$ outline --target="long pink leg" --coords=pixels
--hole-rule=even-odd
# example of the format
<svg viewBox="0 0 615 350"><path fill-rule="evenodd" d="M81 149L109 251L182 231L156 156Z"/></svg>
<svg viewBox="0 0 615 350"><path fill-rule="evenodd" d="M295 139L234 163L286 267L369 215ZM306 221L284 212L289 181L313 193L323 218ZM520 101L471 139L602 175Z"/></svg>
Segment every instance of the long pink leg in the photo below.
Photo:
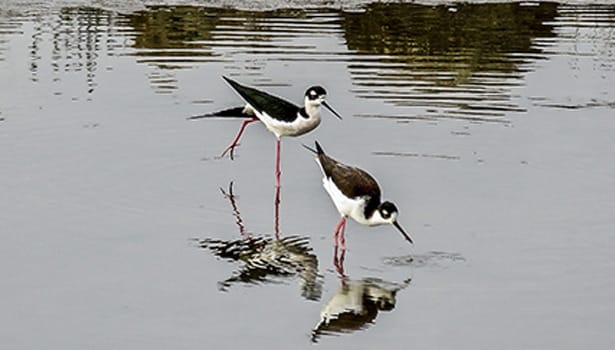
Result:
<svg viewBox="0 0 615 350"><path fill-rule="evenodd" d="M279 137L278 137L276 141L276 150L275 179L275 184L276 188L280 188L281 186L280 176L281 174L280 160L281 146L281 141Z"/></svg>
<svg viewBox="0 0 615 350"><path fill-rule="evenodd" d="M337 249L338 246L339 234L343 226L345 226L346 218L344 217L343 216L336 226L334 230L334 245Z"/></svg>
<svg viewBox="0 0 615 350"><path fill-rule="evenodd" d="M235 148L238 144L240 138L244 130L248 124L257 121L259 121L259 119L255 117L249 119L245 119L242 123L240 128L237 134L231 143L222 153L219 157L220 158L224 157L227 152L230 151L230 157L233 161L234 150Z"/></svg>
<svg viewBox="0 0 615 350"><path fill-rule="evenodd" d="M342 225L340 234L341 238L341 244L342 254L344 254L346 248L345 243L345 232L346 220L344 220L344 224Z"/></svg>

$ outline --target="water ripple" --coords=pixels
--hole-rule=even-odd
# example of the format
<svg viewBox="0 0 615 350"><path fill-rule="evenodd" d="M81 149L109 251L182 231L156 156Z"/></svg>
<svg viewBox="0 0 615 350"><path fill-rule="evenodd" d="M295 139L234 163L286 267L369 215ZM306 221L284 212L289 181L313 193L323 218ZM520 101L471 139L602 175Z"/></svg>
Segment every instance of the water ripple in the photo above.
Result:
<svg viewBox="0 0 615 350"><path fill-rule="evenodd" d="M393 266L403 266L426 267L446 267L453 263L463 262L467 261L461 254L448 252L436 251L432 251L424 254L417 254L405 256L393 257L388 257L383 260L385 264Z"/></svg>
<svg viewBox="0 0 615 350"><path fill-rule="evenodd" d="M354 97L385 102L376 113L363 113L358 117L371 118L438 120L451 119L483 123L509 123L511 114L527 112L527 105L520 99L528 74L536 69L542 61L555 57L567 58L572 68L580 70L589 63L597 81L603 81L615 71L615 24L612 5L568 5L553 3L537 3L532 6L516 3L467 4L430 6L408 3L373 3L362 6L360 11L321 9L284 9L258 12L247 10L190 6L152 6L138 11L121 14L100 9L82 7L52 9L46 14L34 11L23 16L2 18L0 22L0 61L5 60L11 35L21 35L26 22L31 23L29 53L31 81L39 81L41 69L52 68L54 82L63 80L62 72L82 73L89 95L96 89L100 58L109 55L134 57L137 63L148 66L146 74L153 89L158 93L173 94L179 91L177 72L218 63L242 76L250 76L257 86L289 86L287 81L272 81L263 76L265 67L271 63L281 63L286 67L312 62L340 64L349 72ZM612 108L612 96L570 98L552 94L540 102L544 108ZM54 94L62 95L60 83ZM50 61L50 67L42 67Z"/></svg>

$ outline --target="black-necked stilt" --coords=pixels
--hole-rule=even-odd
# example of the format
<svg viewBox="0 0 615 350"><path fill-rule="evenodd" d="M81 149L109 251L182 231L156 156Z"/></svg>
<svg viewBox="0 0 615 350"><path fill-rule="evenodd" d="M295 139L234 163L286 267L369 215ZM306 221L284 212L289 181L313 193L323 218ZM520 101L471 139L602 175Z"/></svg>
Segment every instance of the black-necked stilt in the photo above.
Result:
<svg viewBox="0 0 615 350"><path fill-rule="evenodd" d="M232 159L233 153L246 126L250 123L260 120L277 138L276 147L276 187L280 187L280 137L285 136L299 136L312 130L320 124L320 106L322 105L329 109L337 118L342 119L340 115L331 108L325 101L326 93L325 89L320 86L313 86L307 89L304 99L304 107L300 107L283 99L260 90L242 85L232 79L222 76L231 86L246 102L245 107L237 107L206 115L192 117L191 119L207 117L237 117L248 118L243 121L237 134L228 147L221 153L222 158L229 150Z"/></svg>
<svg viewBox="0 0 615 350"><path fill-rule="evenodd" d="M325 154L318 142L315 142L316 150L306 147L317 154L317 160L323 173L323 186L333 201L342 218L334 229L335 246L338 247L338 240L341 232L342 251L345 249L345 239L344 235L346 218L350 217L360 224L371 226L386 224L393 224L409 242L413 243L412 239L403 229L397 221L398 211L394 204L387 201L381 203L381 193L379 185L374 178L362 169L346 165L335 160Z"/></svg>

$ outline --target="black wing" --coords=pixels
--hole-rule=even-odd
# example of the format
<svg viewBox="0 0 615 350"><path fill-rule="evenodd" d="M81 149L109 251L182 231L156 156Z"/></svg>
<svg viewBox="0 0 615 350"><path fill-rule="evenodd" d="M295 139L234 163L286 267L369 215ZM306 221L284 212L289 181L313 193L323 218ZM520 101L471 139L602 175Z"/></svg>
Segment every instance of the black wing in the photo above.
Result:
<svg viewBox="0 0 615 350"><path fill-rule="evenodd" d="M297 114L300 110L300 107L290 102L262 91L242 85L231 79L223 76L223 77L239 94L244 100L260 113L265 112L273 118L280 121L291 122L297 118Z"/></svg>
<svg viewBox="0 0 615 350"><path fill-rule="evenodd" d="M316 141L316 147L318 155L319 161L322 167L326 177L332 179L341 192L346 196L350 198L356 198L363 197L367 199L367 204L365 210L367 218L376 209L380 202L381 192L378 184L372 176L363 170L356 167L349 166L339 162L326 155L318 143Z"/></svg>

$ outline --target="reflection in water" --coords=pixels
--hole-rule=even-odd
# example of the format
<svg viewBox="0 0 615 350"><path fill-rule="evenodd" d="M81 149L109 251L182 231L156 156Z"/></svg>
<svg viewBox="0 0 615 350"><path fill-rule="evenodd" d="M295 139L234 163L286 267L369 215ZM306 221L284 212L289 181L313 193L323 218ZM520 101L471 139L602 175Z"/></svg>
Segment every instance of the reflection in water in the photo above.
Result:
<svg viewBox="0 0 615 350"><path fill-rule="evenodd" d="M614 66L613 5L567 5L545 2L528 4L518 3L464 4L429 6L407 3L374 3L367 5L360 11L341 11L317 9L289 9L261 12L231 9L184 6L155 6L143 11L124 14L93 8L75 7L23 16L2 18L0 24L0 63L5 57L7 38L20 26L29 38L29 63L32 81L37 82L49 70L59 96L66 90L59 84L67 74L76 74L85 81L84 89L89 97L95 91L102 56L130 56L148 67L147 74L151 85L157 93L177 93L179 86L177 72L222 63L227 74L250 75L254 85L261 87L278 84L263 76L263 69L276 63L293 70L306 63L337 63L348 67L356 97L387 102L391 108L374 108L359 116L366 117L391 118L396 120L450 118L482 122L507 122L505 114L526 111L519 100L526 73L536 68L536 62L556 56L567 56L572 69L582 60L595 62L596 79L604 79L600 75ZM614 101L595 95L580 101L552 101L540 95L533 99L539 106L564 108L612 107Z"/></svg>
<svg viewBox="0 0 615 350"><path fill-rule="evenodd" d="M344 30L349 49L359 54L349 66L356 92L361 97L386 101L400 107L412 107L419 118L432 117L444 117L466 119L477 121L498 121L507 112L524 110L510 100L514 97L514 87L522 85L523 73L531 68L530 63L537 59L545 59L543 49L533 44L534 39L553 37L553 26L545 22L553 20L557 13L557 3L541 3L534 6L524 6L518 3L480 4L460 4L453 6L425 6L413 4L386 4L376 3L368 6L363 13L342 13ZM407 120L406 110L403 115L389 117Z"/></svg>
<svg viewBox="0 0 615 350"><path fill-rule="evenodd" d="M394 283L375 278L352 279L345 275L344 266L345 250L338 258L338 252L335 248L334 263L340 281L340 285L335 293L321 310L320 320L312 331L312 341L317 342L322 335L333 335L347 333L367 328L374 323L379 311L392 311L396 305L396 293L410 284L411 277L401 283Z"/></svg>
<svg viewBox="0 0 615 350"><path fill-rule="evenodd" d="M268 237L254 237L229 241L212 239L204 239L199 241L200 247L210 249L216 256L233 261L239 261L243 263L242 267L226 280L218 282L220 289L225 291L236 283L250 284L269 283L280 283L281 279L298 275L301 281L302 296L309 300L319 300L322 293L322 283L318 274L318 260L310 247L308 238L297 236L289 236L279 239Z"/></svg>
<svg viewBox="0 0 615 350"><path fill-rule="evenodd" d="M240 70L243 74L258 76L252 80L255 86L281 86L262 76L260 72L271 57L278 59L304 56L310 60L314 57L314 46L297 42L293 39L304 36L314 36L314 33L325 34L333 29L339 32L339 26L331 26L318 18L324 16L319 13L307 14L304 10L294 9L255 12L225 8L209 8L186 6L176 7L151 7L147 10L126 16L128 20L137 33L134 42L139 63L147 64L157 72L164 71L168 74L162 80L150 75L150 80L159 92L164 92L163 85L168 90L175 89L177 82L169 78L170 72L180 69L190 69L195 66L215 62L229 63L224 69L231 74Z"/></svg>
<svg viewBox="0 0 615 350"><path fill-rule="evenodd" d="M241 238L236 240L203 239L198 241L199 246L209 250L215 255L221 258L242 263L242 267L226 280L219 282L220 289L225 291L236 283L250 284L269 283L279 283L285 278L299 276L301 283L302 296L309 300L319 300L322 293L322 282L321 277L318 273L318 260L309 244L309 238L295 235L279 238L279 218L275 217L276 237L256 236L247 233L237 205L231 182L228 192L222 190L225 197L229 199ZM279 205L279 191L277 191L275 202ZM276 216L279 211L276 204Z"/></svg>
<svg viewBox="0 0 615 350"><path fill-rule="evenodd" d="M429 267L446 267L448 264L456 262L465 262L465 258L459 253L454 253L438 251L432 251L422 254L417 254L394 257L388 257L384 259L384 263L388 265L395 266Z"/></svg>
<svg viewBox="0 0 615 350"><path fill-rule="evenodd" d="M9 41L7 38L8 35L19 35L23 34L20 28L22 23L20 19L14 19L0 15L0 62L5 60L5 53L8 49L8 45Z"/></svg>
<svg viewBox="0 0 615 350"><path fill-rule="evenodd" d="M553 26L558 37L559 44L556 51L548 47L547 52L550 56L567 58L568 70L567 74L572 74L575 80L581 85L585 81L590 82L591 88L582 88L577 86L573 94L569 89L563 89L561 94L554 96L547 91L540 95L530 97L534 105L548 108L567 109L615 108L615 96L613 96L612 79L615 69L615 5L594 5L559 5L558 10L558 17L548 24ZM548 42L537 41L537 45L548 46Z"/></svg>
<svg viewBox="0 0 615 350"><path fill-rule="evenodd" d="M50 61L51 69L54 83L61 82L61 73L84 73L87 94L93 93L97 85L96 81L96 73L99 68L99 55L113 55L116 49L123 46L116 34L124 29L115 15L110 12L98 9L88 8L63 8L55 17L48 14L38 14L29 19L33 21L33 27L29 49L31 80L36 83L39 79L39 72L44 69L43 65ZM63 92L59 90L53 93L60 96Z"/></svg>
<svg viewBox="0 0 615 350"><path fill-rule="evenodd" d="M127 21L135 31L134 46L137 51L133 53L137 58L137 62L147 64L152 68L148 74L150 83L157 93L173 93L177 88L177 79L175 75L176 70L190 68L198 62L204 62L220 60L219 54L215 54L208 48L194 43L195 41L211 39L211 32L216 26L219 20L219 13L208 11L204 8L190 7L152 7L146 11L142 11L126 16Z"/></svg>

